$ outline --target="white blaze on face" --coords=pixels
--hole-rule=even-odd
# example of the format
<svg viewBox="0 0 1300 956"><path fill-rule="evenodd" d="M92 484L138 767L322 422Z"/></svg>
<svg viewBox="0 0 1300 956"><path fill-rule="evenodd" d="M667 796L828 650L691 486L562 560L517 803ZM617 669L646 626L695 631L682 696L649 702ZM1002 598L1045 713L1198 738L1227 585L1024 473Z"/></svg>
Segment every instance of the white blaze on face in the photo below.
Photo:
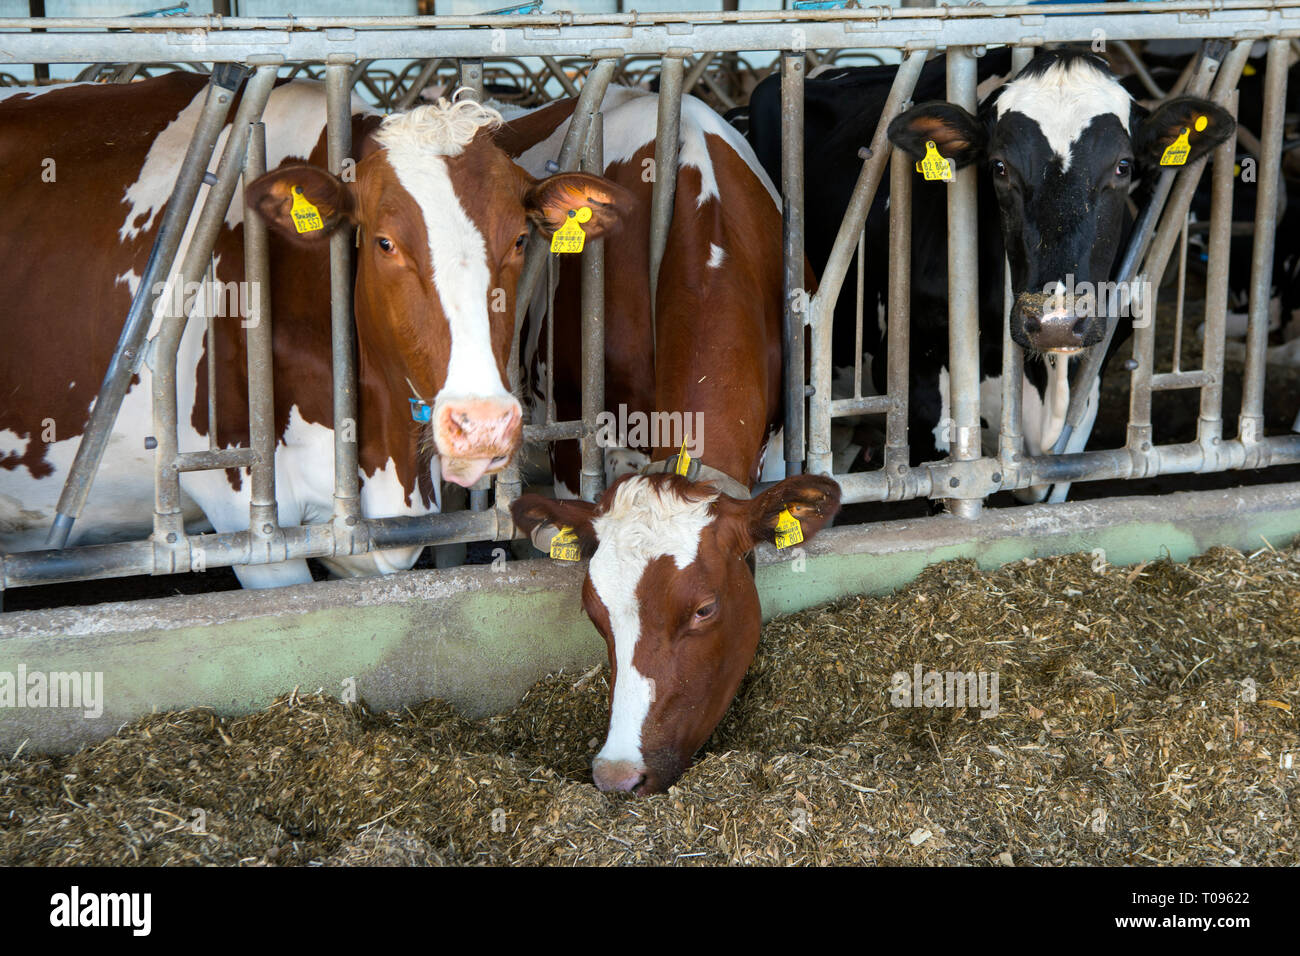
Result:
<svg viewBox="0 0 1300 956"><path fill-rule="evenodd" d="M647 477L628 478L618 489L609 509L592 523L600 544L590 561L588 574L595 592L607 610L614 643L616 672L608 736L596 760L642 762L642 730L654 697L653 682L634 668L633 657L642 632L641 611L636 592L647 565L660 556L670 556L678 570L694 563L703 531L714 519L711 509L717 495L690 503L669 492L661 497Z"/></svg>
<svg viewBox="0 0 1300 956"><path fill-rule="evenodd" d="M499 121L497 113L469 99L450 106L426 106L387 118L376 135L399 182L415 200L422 214L428 237L433 282L449 326L451 343L446 381L435 402L435 417L445 401L471 397L512 399L501 377L492 348L488 303L490 275L484 238L461 204L444 157L458 155L482 127Z"/></svg>
<svg viewBox="0 0 1300 956"><path fill-rule="evenodd" d="M1054 154L1060 159L1062 171L1069 169L1072 145L1096 117L1113 113L1128 132L1132 98L1120 84L1087 60L1072 60L1055 64L1038 74L1019 77L1006 85L996 103L998 121L1011 112L1019 112L1037 123Z"/></svg>

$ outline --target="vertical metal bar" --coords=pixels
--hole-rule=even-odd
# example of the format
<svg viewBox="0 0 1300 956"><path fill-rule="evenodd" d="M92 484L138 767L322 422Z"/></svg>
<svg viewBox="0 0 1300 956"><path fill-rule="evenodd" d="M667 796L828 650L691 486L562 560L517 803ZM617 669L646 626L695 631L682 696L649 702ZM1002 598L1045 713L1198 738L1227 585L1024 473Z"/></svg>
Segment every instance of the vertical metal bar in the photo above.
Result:
<svg viewBox="0 0 1300 956"><path fill-rule="evenodd" d="M216 391L217 369L214 320L216 311L213 300L217 283L214 258L210 257L204 279L203 309L206 322L206 373L208 392L207 402L208 420L208 441L210 450L216 450L218 446L218 416Z"/></svg>
<svg viewBox="0 0 1300 956"><path fill-rule="evenodd" d="M864 329L864 314L866 233L865 228L859 235L857 247L855 323L855 350L853 359L854 379L853 398L862 397L862 364Z"/></svg>
<svg viewBox="0 0 1300 956"><path fill-rule="evenodd" d="M1004 258L1003 327L1001 400L1001 419L999 425L999 459L1005 480L1013 481L1021 459L1023 450L1023 350L1010 336L1010 315L1013 302L1013 290L1009 261ZM1017 47L1011 51L1011 76L1016 76L1032 59L1036 50L1031 47Z"/></svg>
<svg viewBox="0 0 1300 956"><path fill-rule="evenodd" d="M1181 371L1181 353L1185 300L1185 292L1188 246L1188 231L1189 215L1184 215L1179 242L1178 275L1175 307L1173 353L1171 370L1175 373Z"/></svg>
<svg viewBox="0 0 1300 956"><path fill-rule="evenodd" d="M804 226L804 95L805 57L803 53L783 52L781 60L781 97L784 295L784 451L787 475L801 474L803 467L805 443L804 427L805 423L805 325L808 295L805 285ZM829 471L829 466L823 461L822 470ZM829 393L821 398L829 401Z"/></svg>
<svg viewBox="0 0 1300 956"><path fill-rule="evenodd" d="M251 467L250 528L255 539L271 535L278 525L275 473L276 434L275 423L273 351L268 229L266 224L247 203L244 212L244 239L245 277L249 285L248 301L253 309L245 319L248 385L249 429L249 445L257 459ZM251 128L244 174L245 186L266 172L265 125L259 122Z"/></svg>
<svg viewBox="0 0 1300 956"><path fill-rule="evenodd" d="M1275 38L1269 41L1262 124L1261 149L1252 253L1247 349L1238 437L1247 448L1247 467L1259 467L1268 453L1261 444L1264 428L1263 403L1272 275L1275 247L1288 63L1289 39Z"/></svg>
<svg viewBox="0 0 1300 956"><path fill-rule="evenodd" d="M331 342L332 346L334 459L334 516L337 532L344 544L336 553L357 553L357 521L361 517L358 460L358 397L356 333L352 305L352 260L353 240L349 229L339 228L330 237ZM342 174L343 160L351 155L351 58L341 57L326 64L327 131L328 169L336 175Z"/></svg>
<svg viewBox="0 0 1300 956"><path fill-rule="evenodd" d="M459 87L470 90L470 97L480 102L484 101L484 81L483 60L479 58L468 58L460 60L459 66Z"/></svg>
<svg viewBox="0 0 1300 956"><path fill-rule="evenodd" d="M596 420L605 403L604 391L605 331L604 317L605 303L604 239L595 239L587 243L582 254L581 299L582 323L582 393L581 400L582 420L580 494L585 500L595 501L604 489L604 464L603 451L597 439ZM603 172L603 114L596 113L591 123L582 163L582 170L599 175Z"/></svg>
<svg viewBox="0 0 1300 956"><path fill-rule="evenodd" d="M244 75L243 67L224 66L214 69L203 106L160 223L159 230L83 435L62 491L47 542L51 548L63 548L87 498L123 400L139 362L143 343L158 301L160 284L170 275L183 234L216 143Z"/></svg>
<svg viewBox="0 0 1300 956"><path fill-rule="evenodd" d="M980 458L979 328L978 261L976 247L978 234L976 166L958 171L948 187L948 201L949 365L951 433L950 458L956 461L968 461ZM969 49L957 47L947 50L948 101L974 114L978 109L976 60ZM982 500L975 498L947 499L948 509L962 518L977 518L982 509Z"/></svg>
<svg viewBox="0 0 1300 956"><path fill-rule="evenodd" d="M886 418L886 443L884 459L888 487L899 491L890 498L900 498L908 493L905 478L911 463L908 433L910 370L911 198L913 167L907 152L894 148L890 164L890 220L888 298L887 393L891 402Z"/></svg>
<svg viewBox="0 0 1300 956"><path fill-rule="evenodd" d="M671 227L676 188L678 163L682 89L684 65L681 56L665 56L661 60L661 76L658 103L654 179L652 184L649 261L650 297L652 340L657 349L657 315L656 310L658 278Z"/></svg>
<svg viewBox="0 0 1300 956"><path fill-rule="evenodd" d="M808 445L808 470L817 473L829 473L833 461L830 438L831 418L830 409L833 366L832 348L834 311L855 247L859 242L890 152L887 136L888 125L911 96L925 62L926 51L913 51L905 60L896 74L869 148L860 152L863 165L823 272L817 293L809 305L812 331L811 370L813 393L809 400ZM802 373L802 352L800 348L799 369Z"/></svg>
<svg viewBox="0 0 1300 956"><path fill-rule="evenodd" d="M153 345L153 375L152 392L156 445L155 466L155 558L159 572L189 570L188 566L177 566L175 562L184 558L184 536L179 479L178 456L176 374L177 354L189 317L183 307L179 314L166 314ZM247 83L216 172L216 181L211 187L199 215L180 270L173 278L174 286L183 292L194 287L206 267L244 167L251 124L260 120L276 78L276 66L259 66Z"/></svg>
<svg viewBox="0 0 1300 956"><path fill-rule="evenodd" d="M1211 212L1208 245L1208 260L1205 299L1203 351L1202 367L1206 375L1206 384L1201 388L1198 439L1206 453L1208 463L1217 457L1223 430L1222 406L1230 248L1233 214L1232 207L1235 175L1236 137L1231 135L1215 150L1213 162ZM1233 116L1237 115L1239 94L1234 89L1227 107Z"/></svg>

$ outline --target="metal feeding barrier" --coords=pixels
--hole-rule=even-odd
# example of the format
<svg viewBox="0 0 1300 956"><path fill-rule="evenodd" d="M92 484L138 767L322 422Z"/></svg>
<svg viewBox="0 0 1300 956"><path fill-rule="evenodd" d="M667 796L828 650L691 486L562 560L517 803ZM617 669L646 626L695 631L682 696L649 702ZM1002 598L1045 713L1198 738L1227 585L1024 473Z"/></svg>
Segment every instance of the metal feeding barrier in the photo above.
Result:
<svg viewBox="0 0 1300 956"><path fill-rule="evenodd" d="M1289 44L1300 34L1300 0L1173 0L1048 6L827 9L740 13L272 18L171 17L144 25L132 18L46 19L43 32L5 32L0 64L89 63L118 82L140 74L120 64L169 64L212 71L204 106L63 493L47 550L0 555L0 588L362 553L377 549L512 538L509 504L522 492L519 460L470 491L470 510L416 517L366 518L360 508L357 444L334 430L334 514L329 522L281 527L276 510L269 293L252 302L259 320L248 325L249 446L181 451L177 439L176 354L189 314L165 313L152 347L156 499L153 536L143 541L63 548L90 491L120 404L142 359L162 280L177 274L186 283L201 280L240 177L255 178L266 167L262 113L277 75L323 75L327 94L329 168L338 174L352 148L350 94L376 61L405 61L409 65L369 92L386 107L408 107L426 85L445 74L483 98L487 63L539 63L513 75L517 87L540 99L552 81L578 102L552 171L603 170L601 102L611 81L655 75L661 88L655 156L676 157L682 94L704 84L715 61L780 51L786 322L784 455L788 473L833 474L831 430L837 417L885 416L883 468L835 475L848 501L942 498L958 517L976 518L988 494L1038 485L1249 468L1300 462L1300 435L1264 436L1263 407L1270 285L1279 193ZM1203 368L1154 373L1154 323L1134 333L1128 442L1121 449L1084 451L1083 402L1072 403L1062 439L1050 455L1027 457L1021 448L1021 352L1004 329L1001 437L996 457L981 451L975 167L959 170L947 188L952 449L947 460L911 465L908 434L909 289L912 165L884 136L889 121L907 106L928 54L946 50L948 100L976 111L976 60L992 45L1010 45L1018 68L1045 44L1092 41L1099 21L1116 43L1171 37L1201 41L1204 49L1181 87L1235 111L1235 88L1253 43L1268 43L1253 250L1245 382L1236 438L1224 438L1222 414L1228 241L1231 236L1234 139L1199 161L1161 175L1122 261L1120 278L1161 277L1180 239L1185 260L1187 209L1206 164L1214 170ZM808 66L860 48L899 50L901 61L850 202L816 293L809 300L804 285L803 92ZM885 395L863 395L860 347L851 397L832 397L832 315L855 255L858 260L857 341L862 342L865 221L887 166L890 175L887 386ZM524 442L580 441L582 497L594 499L606 479L595 421L604 404L604 243L593 240L582 255L582 418L557 421L549 360L542 415L524 425ZM216 534L187 534L182 519L181 471L249 468L252 492L248 530ZM334 422L356 419L357 365L352 304L352 237L340 230L330 242ZM1184 387L1201 390L1198 439L1186 444L1153 444L1151 394ZM520 389L520 330L537 284L554 282L547 242L533 234L520 281L510 371L513 388ZM675 176L658 176L653 186L650 253L652 299L670 224ZM245 269L255 288L270 289L266 229L246 210ZM1105 347L1090 351L1071 392L1083 397ZM205 173L236 98L239 103L215 175ZM0 19L0 30L30 30L30 21ZM191 218L194 234L177 268L180 243ZM211 186L200 209L194 203L204 181ZM805 376L805 333L811 360Z"/></svg>

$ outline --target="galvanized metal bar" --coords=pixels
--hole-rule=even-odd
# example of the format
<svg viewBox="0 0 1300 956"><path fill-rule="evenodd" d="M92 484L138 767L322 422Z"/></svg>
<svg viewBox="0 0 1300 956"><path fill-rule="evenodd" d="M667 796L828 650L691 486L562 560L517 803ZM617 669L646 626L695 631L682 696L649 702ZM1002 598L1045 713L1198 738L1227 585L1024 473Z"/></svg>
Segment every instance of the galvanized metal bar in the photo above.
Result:
<svg viewBox="0 0 1300 956"><path fill-rule="evenodd" d="M657 123L650 217L649 262L651 339L657 354L657 290L659 273L671 228L677 180L680 137L681 104L684 64L681 56L664 56L661 61L660 86L657 103Z"/></svg>
<svg viewBox="0 0 1300 956"><path fill-rule="evenodd" d="M169 18L165 29L141 30L139 21L121 18L61 18L46 22L70 24L68 32L13 33L0 51L0 63L67 62L244 62L251 56L277 56L284 62L325 62L332 54L401 60L485 55L491 39L487 26L512 31L511 52L517 56L576 56L617 52L621 55L661 55L682 44L682 32L671 25L690 24L691 47L725 53L788 47L791 25L798 25L808 50L841 50L864 46L905 48L919 39L933 47L1006 43L1009 20L1020 37L1027 34L1042 43L1091 42L1099 15L1105 17L1107 37L1111 42L1157 37L1200 39L1243 33L1264 38L1294 29L1295 0L1167 0L1163 3L1097 4L1066 6L951 7L915 10L881 7L847 11L783 11L775 22L772 10L711 14L706 22L692 22L688 13L574 14L509 17L378 18L374 17L234 18L222 22L201 17ZM0 23L25 31L24 20L4 19ZM204 32L206 43L193 44L195 30ZM109 33L118 25L133 32Z"/></svg>
<svg viewBox="0 0 1300 956"><path fill-rule="evenodd" d="M1233 221L1233 191L1235 183L1236 137L1231 134L1215 151L1213 161L1211 211L1208 242L1208 260L1204 310L1203 367L1207 380L1201 391L1197 438L1208 453L1216 455L1223 433L1223 384L1225 357L1226 316L1229 288L1229 258ZM1235 119L1238 111L1239 92L1234 89L1226 106Z"/></svg>
<svg viewBox="0 0 1300 956"><path fill-rule="evenodd" d="M1259 158L1247 336L1247 348L1237 437L1248 447L1250 462L1259 465L1267 463L1262 446L1257 452L1253 447L1264 435L1264 390L1270 304L1276 233L1287 83L1289 40L1276 37L1269 42L1265 82L1261 141L1262 151Z"/></svg>
<svg viewBox="0 0 1300 956"><path fill-rule="evenodd" d="M1004 258L1001 410L998 441L998 454L1002 476L1013 476L1019 467L1024 450L1023 419L1024 357L1022 348L1012 339L1010 317L1014 299L1009 261ZM1016 76L1032 59L1036 51L1033 47L1020 46L1013 49L1011 57L1011 77Z"/></svg>
<svg viewBox="0 0 1300 956"><path fill-rule="evenodd" d="M890 211L888 298L887 393L891 406L886 416L886 441L883 466L886 495L892 498L910 496L914 487L907 480L910 473L910 452L908 428L910 379L910 290L912 221L911 212L912 178L914 171L909 155L901 149L892 148L890 165Z"/></svg>
<svg viewBox="0 0 1300 956"><path fill-rule="evenodd" d="M352 265L353 238L349 228L338 228L331 234L329 243L333 398L334 483L334 522L341 537L350 540L350 547L342 553L360 553L366 549L353 533L361 516L360 498L357 345L352 303L353 270ZM344 160L350 157L352 148L351 58L338 58L326 64L327 138L328 169L332 174L342 175Z"/></svg>
<svg viewBox="0 0 1300 956"><path fill-rule="evenodd" d="M809 307L812 331L811 373L814 392L809 402L808 466L812 473L830 474L833 459L830 431L833 414L830 405L833 371L832 343L834 310L855 248L860 244L868 215L891 152L887 137L888 124L901 112L912 94L926 59L926 51L914 51L904 60L896 74L869 147L862 151L863 165L820 280L817 293L812 297ZM891 279L898 270L891 263Z"/></svg>
<svg viewBox="0 0 1300 956"><path fill-rule="evenodd" d="M588 501L595 501L603 491L605 482L604 456L594 424L605 405L605 279L604 239L595 239L586 243L582 256L581 295L582 373L581 413L584 426L580 446L581 459L580 496ZM594 114L590 124L582 162L582 170L600 176L604 169L603 132L603 113Z"/></svg>
<svg viewBox="0 0 1300 956"><path fill-rule="evenodd" d="M1156 231L1144 261L1143 274L1149 278L1150 293L1142 308L1144 321L1134 323L1133 354L1135 365L1131 373L1130 392L1130 417L1127 442L1130 452L1139 460L1147 458L1154 443L1151 416L1151 383L1154 361L1156 300L1158 287L1182 231L1182 227L1208 157L1204 157L1182 167L1171 190L1160 226ZM1211 98L1221 104L1226 102L1239 77L1249 52L1249 45L1243 41L1227 56L1218 72ZM1212 74L1214 59L1208 55L1204 58L1207 65L1198 72L1189 87L1193 95L1204 95Z"/></svg>
<svg viewBox="0 0 1300 956"><path fill-rule="evenodd" d="M781 115L784 278L783 282L784 410L784 453L787 475L797 475L803 471L805 449L805 331L808 291L805 286L804 219L804 96L805 57L803 53L786 51L781 54ZM819 461L820 473L830 473L830 465L824 459Z"/></svg>
<svg viewBox="0 0 1300 956"><path fill-rule="evenodd" d="M154 342L152 392L156 446L154 528L155 558L158 570L164 573L189 566L188 554L183 550L184 536L177 428L177 355L189 318L187 302L179 313L166 311ZM172 279L170 286L181 291L194 287L207 266L243 170L251 124L260 120L276 78L276 67L260 66L246 84L212 184L199 215L179 272Z"/></svg>
<svg viewBox="0 0 1300 956"><path fill-rule="evenodd" d="M215 260L210 256L204 279L202 305L206 326L205 338L206 366L205 370L208 391L207 402L207 421L209 450L218 449L218 418L216 341L213 302L213 289L216 284Z"/></svg>
<svg viewBox="0 0 1300 956"><path fill-rule="evenodd" d="M80 515L97 472L123 400L141 358L142 348L163 282L171 272L178 249L216 143L244 75L241 68L214 68L203 106L160 223L158 233L83 434L59 500L46 544L59 549L66 544L74 523Z"/></svg>
<svg viewBox="0 0 1300 956"><path fill-rule="evenodd" d="M976 166L958 171L947 187L948 235L949 349L950 414L951 422L950 458L958 462L975 460L981 456L981 434L979 380L979 311L977 238L979 234L978 223ZM948 101L974 114L978 111L976 61L970 49L950 48L947 52ZM962 497L947 498L947 507L954 514L967 519L978 517L982 507L982 499L966 497L956 478L950 487L963 492Z"/></svg>
<svg viewBox="0 0 1300 956"><path fill-rule="evenodd" d="M173 461L173 470L183 472L249 467L257 460L256 455L250 448L240 447L194 452L184 452L177 454Z"/></svg>
<svg viewBox="0 0 1300 956"><path fill-rule="evenodd" d="M459 65L459 88L469 90L471 98L481 102L485 99L484 85L483 58L461 58Z"/></svg>
<svg viewBox="0 0 1300 956"><path fill-rule="evenodd" d="M268 226L246 201L244 212L244 244L245 278L249 285L250 314L244 318L248 391L249 447L255 457L250 476L250 533L271 543L279 524L276 492L275 459L277 442L274 397L274 373ZM251 127L244 172L245 197L248 184L266 172L265 125L259 122Z"/></svg>

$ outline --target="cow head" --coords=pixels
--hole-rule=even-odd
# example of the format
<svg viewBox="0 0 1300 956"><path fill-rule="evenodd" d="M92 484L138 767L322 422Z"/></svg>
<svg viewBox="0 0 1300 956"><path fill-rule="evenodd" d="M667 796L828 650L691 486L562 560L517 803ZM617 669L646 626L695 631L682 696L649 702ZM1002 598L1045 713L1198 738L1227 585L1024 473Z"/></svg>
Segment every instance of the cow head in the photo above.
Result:
<svg viewBox="0 0 1300 956"><path fill-rule="evenodd" d="M270 172L249 185L250 204L279 234L300 245L323 243L334 230L349 225L357 227L355 310L359 341L385 371L396 414L407 418L409 397L432 402L429 430L446 480L466 486L506 465L521 441L521 408L507 386L507 364L514 327L515 291L522 267L530 220L547 236L586 206L593 214L579 217L588 239L613 230L631 199L623 189L599 177L580 173L559 174L538 182L516 165L491 139L501 116L472 100L423 106L386 117L362 146L362 159L345 179L313 166L291 165Z"/></svg>
<svg viewBox="0 0 1300 956"><path fill-rule="evenodd" d="M675 782L720 721L756 651L761 623L758 593L747 557L758 542L774 540L776 523L786 509L800 522L805 541L818 532L839 511L839 486L827 477L803 476L784 480L751 500L735 500L709 485L673 475L633 476L620 479L596 504L524 495L511 508L517 525L530 532L541 524L572 528L590 561L583 589L583 607L607 643L611 669L611 700L607 739L593 762L593 777L599 789L659 793Z"/></svg>
<svg viewBox="0 0 1300 956"><path fill-rule="evenodd" d="M1126 204L1137 177L1159 169L1163 153L1185 130L1189 134L1189 164L1223 141L1235 128L1230 115L1204 98L1178 97L1149 112L1131 98L1099 57L1087 53L1052 51L1039 54L1011 81L992 94L981 107L979 119L952 103L921 103L895 118L887 131L891 142L919 159L926 155L928 141L959 168L978 162L988 175L1000 210L1002 240L1010 264L1014 302L1011 314L1011 335L1018 344L1033 351L1070 353L1097 343L1104 336L1107 305L1131 300L1108 286L1128 222Z"/></svg>

